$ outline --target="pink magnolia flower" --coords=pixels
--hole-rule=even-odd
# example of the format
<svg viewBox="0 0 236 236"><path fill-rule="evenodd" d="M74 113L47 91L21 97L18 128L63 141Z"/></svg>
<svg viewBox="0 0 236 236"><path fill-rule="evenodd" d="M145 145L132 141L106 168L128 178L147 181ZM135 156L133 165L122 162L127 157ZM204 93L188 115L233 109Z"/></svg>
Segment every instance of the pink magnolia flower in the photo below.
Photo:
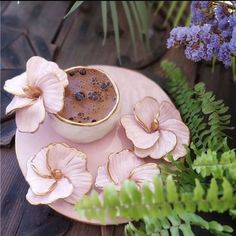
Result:
<svg viewBox="0 0 236 236"><path fill-rule="evenodd" d="M95 184L96 187L102 190L106 185L113 182L117 190L120 190L122 183L126 180L131 180L135 182L139 187L145 182L151 182L154 176L160 173L159 169L155 163L146 163L141 159L136 157L134 153L128 150L124 150L118 153L111 154L108 161L105 165L98 168L98 172Z"/></svg>
<svg viewBox="0 0 236 236"><path fill-rule="evenodd" d="M172 154L175 160L185 155L186 155L186 150L183 144L189 145L190 136L188 127L181 121L180 115L178 111L170 102L163 101L160 105L158 101L151 97L146 97L136 104L134 108L134 115L126 115L122 117L121 122L126 132L127 137L133 142L134 146L134 151L136 155L142 158L149 156L155 159L158 159L164 157L169 153Z"/></svg>
<svg viewBox="0 0 236 236"><path fill-rule="evenodd" d="M80 199L88 192L89 192L92 185L92 175L87 171L86 166L86 155L74 148L72 148L65 144L55 143L57 144L52 144L44 148L35 156L30 159L27 163L27 172L26 179L30 186L26 198L30 203L34 205L41 204L49 204L59 199L63 199L68 202L73 204Z"/></svg>
<svg viewBox="0 0 236 236"><path fill-rule="evenodd" d="M66 73L58 67L56 63L48 61L38 56L35 56L30 58L27 62L26 67L26 72L23 73L5 82L4 89L11 94L15 95L13 99L6 109L6 113L8 114L16 112L16 122L18 129L22 132L33 132L37 130L39 126L44 120L46 111L50 113L56 113L63 109L64 101L64 87L68 85L68 81Z"/></svg>

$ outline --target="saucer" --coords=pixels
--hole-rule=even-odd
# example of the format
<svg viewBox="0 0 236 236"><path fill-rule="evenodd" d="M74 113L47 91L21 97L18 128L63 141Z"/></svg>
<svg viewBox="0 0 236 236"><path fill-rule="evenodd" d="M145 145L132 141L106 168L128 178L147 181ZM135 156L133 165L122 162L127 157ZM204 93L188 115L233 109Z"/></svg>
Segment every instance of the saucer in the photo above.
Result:
<svg viewBox="0 0 236 236"><path fill-rule="evenodd" d="M134 146L127 138L124 130L120 123L117 124L114 129L103 138L94 142L86 144L82 144L74 143L61 137L54 131L50 125L50 118L47 116L44 122L35 133L22 133L17 130L16 135L16 143L15 141L17 159L21 170L24 176L26 176L26 164L29 158L39 152L41 148L46 146L51 143L63 142L84 152L87 156L87 165L88 171L92 174L95 182L98 167L105 164L107 161L109 154L118 152L124 149L130 149ZM134 105L146 96L150 96L156 98L159 102L168 101L172 103L166 93L154 82L145 76L137 72L130 70L118 67L99 65L94 66L95 67L102 70L109 75L114 80L118 87L120 92L121 112L121 116L127 114L132 114ZM73 219L84 223L100 225L102 224L98 221L94 220L89 220L80 216L79 213L74 210L74 206L62 200L59 200L49 205L53 209L61 214ZM129 222L125 219L117 219L115 222L108 219L107 218L106 225L119 224ZM96 192L96 189L93 185L93 188Z"/></svg>

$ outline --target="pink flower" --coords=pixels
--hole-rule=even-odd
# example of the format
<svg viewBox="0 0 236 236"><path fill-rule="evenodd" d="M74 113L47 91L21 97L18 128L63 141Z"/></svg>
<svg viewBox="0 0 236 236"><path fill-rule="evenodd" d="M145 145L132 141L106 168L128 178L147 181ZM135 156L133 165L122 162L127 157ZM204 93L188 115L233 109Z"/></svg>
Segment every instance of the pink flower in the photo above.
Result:
<svg viewBox="0 0 236 236"><path fill-rule="evenodd" d="M39 126L44 120L46 111L50 113L56 113L63 109L64 101L64 87L68 86L68 81L66 73L58 67L56 63L48 61L38 56L35 56L30 58L27 62L26 67L26 72L23 73L5 82L4 89L11 94L15 95L13 99L6 109L6 113L8 114L16 112L16 122L18 129L22 132L33 132L37 130Z"/></svg>
<svg viewBox="0 0 236 236"><path fill-rule="evenodd" d="M151 97L146 97L136 104L134 108L134 115L126 115L122 117L121 122L126 132L127 137L133 142L134 146L134 151L136 155L142 158L149 156L155 159L158 159L164 157L168 154L172 154L175 160L185 155L186 155L186 150L183 144L188 145L189 143L190 136L188 127L181 121L180 115L178 111L170 102L163 101L160 105L158 101Z"/></svg>
<svg viewBox="0 0 236 236"><path fill-rule="evenodd" d="M108 161L105 165L98 168L98 172L95 184L96 187L102 190L107 184L112 183L114 184L117 190L120 190L122 183L126 180L131 180L135 182L139 187L145 182L151 182L154 176L160 173L159 169L155 163L146 163L141 159L136 157L134 153L128 150L124 150L118 153L111 154Z"/></svg>
<svg viewBox="0 0 236 236"><path fill-rule="evenodd" d="M57 144L52 144L44 148L35 156L30 159L27 163L27 172L26 179L30 186L26 197L29 202L34 205L41 204L49 204L59 199L63 199L68 202L73 204L77 201L81 199L87 192L89 192L92 185L92 175L87 171L86 166L86 155L74 148L72 148L65 144L55 143Z"/></svg>

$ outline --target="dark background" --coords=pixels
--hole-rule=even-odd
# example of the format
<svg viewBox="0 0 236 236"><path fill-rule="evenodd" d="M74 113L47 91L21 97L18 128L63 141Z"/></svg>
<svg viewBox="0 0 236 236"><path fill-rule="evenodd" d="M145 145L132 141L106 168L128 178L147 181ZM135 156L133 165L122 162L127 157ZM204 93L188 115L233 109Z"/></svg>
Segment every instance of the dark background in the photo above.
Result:
<svg viewBox="0 0 236 236"><path fill-rule="evenodd" d="M20 170L15 156L14 141L15 126L14 117L8 117L4 115L6 106L13 97L2 90L4 81L11 78L25 70L25 63L32 55L38 55L58 63L62 69L77 65L100 64L119 65L116 52L112 27L108 26L108 36L105 46L102 46L103 35L101 21L100 4L95 2L86 3L77 11L63 21L63 17L71 6L71 1L25 2L21 0L19 6L16 1L2 1L1 6L1 220L2 226L1 231L3 236L22 235L46 235L79 235L83 236L110 235L123 235L123 226L93 226L73 221L55 212L47 206L31 206L25 199L28 186ZM229 106L232 117L232 125L236 126L236 84L232 79L232 73L230 69L226 70L221 64L217 64L213 74L211 70L211 65L204 63L194 63L186 59L182 49L176 49L166 50L166 40L170 27L165 28L159 27L163 21L160 15L153 22L151 44L152 54L147 54L142 48L138 48L138 58L135 59L131 51L128 28L120 10L121 18L120 25L122 66L134 69L146 75L155 81L165 89L165 80L160 69L160 60L169 59L181 67L188 79L190 86L200 81L206 83L207 89L211 90ZM215 215L207 214L208 218L216 219L225 224L236 225L227 215ZM234 129L231 133L233 147L236 147L236 133ZM200 230L196 230L196 235L209 235L209 233L204 233Z"/></svg>

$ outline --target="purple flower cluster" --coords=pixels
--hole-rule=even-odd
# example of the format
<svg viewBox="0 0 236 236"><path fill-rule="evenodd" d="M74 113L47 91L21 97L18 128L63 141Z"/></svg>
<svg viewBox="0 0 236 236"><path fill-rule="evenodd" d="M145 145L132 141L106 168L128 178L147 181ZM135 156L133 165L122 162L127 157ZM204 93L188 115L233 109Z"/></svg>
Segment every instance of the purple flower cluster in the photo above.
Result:
<svg viewBox="0 0 236 236"><path fill-rule="evenodd" d="M171 30L169 39L167 41L167 47L177 47L181 45L185 45L185 54L188 59L195 61L206 60L208 61L215 57L220 61L221 61L227 66L231 66L231 56L236 56L236 1L233 1L231 5L227 3L215 1L193 1L191 5L192 21L190 27L178 27Z"/></svg>

